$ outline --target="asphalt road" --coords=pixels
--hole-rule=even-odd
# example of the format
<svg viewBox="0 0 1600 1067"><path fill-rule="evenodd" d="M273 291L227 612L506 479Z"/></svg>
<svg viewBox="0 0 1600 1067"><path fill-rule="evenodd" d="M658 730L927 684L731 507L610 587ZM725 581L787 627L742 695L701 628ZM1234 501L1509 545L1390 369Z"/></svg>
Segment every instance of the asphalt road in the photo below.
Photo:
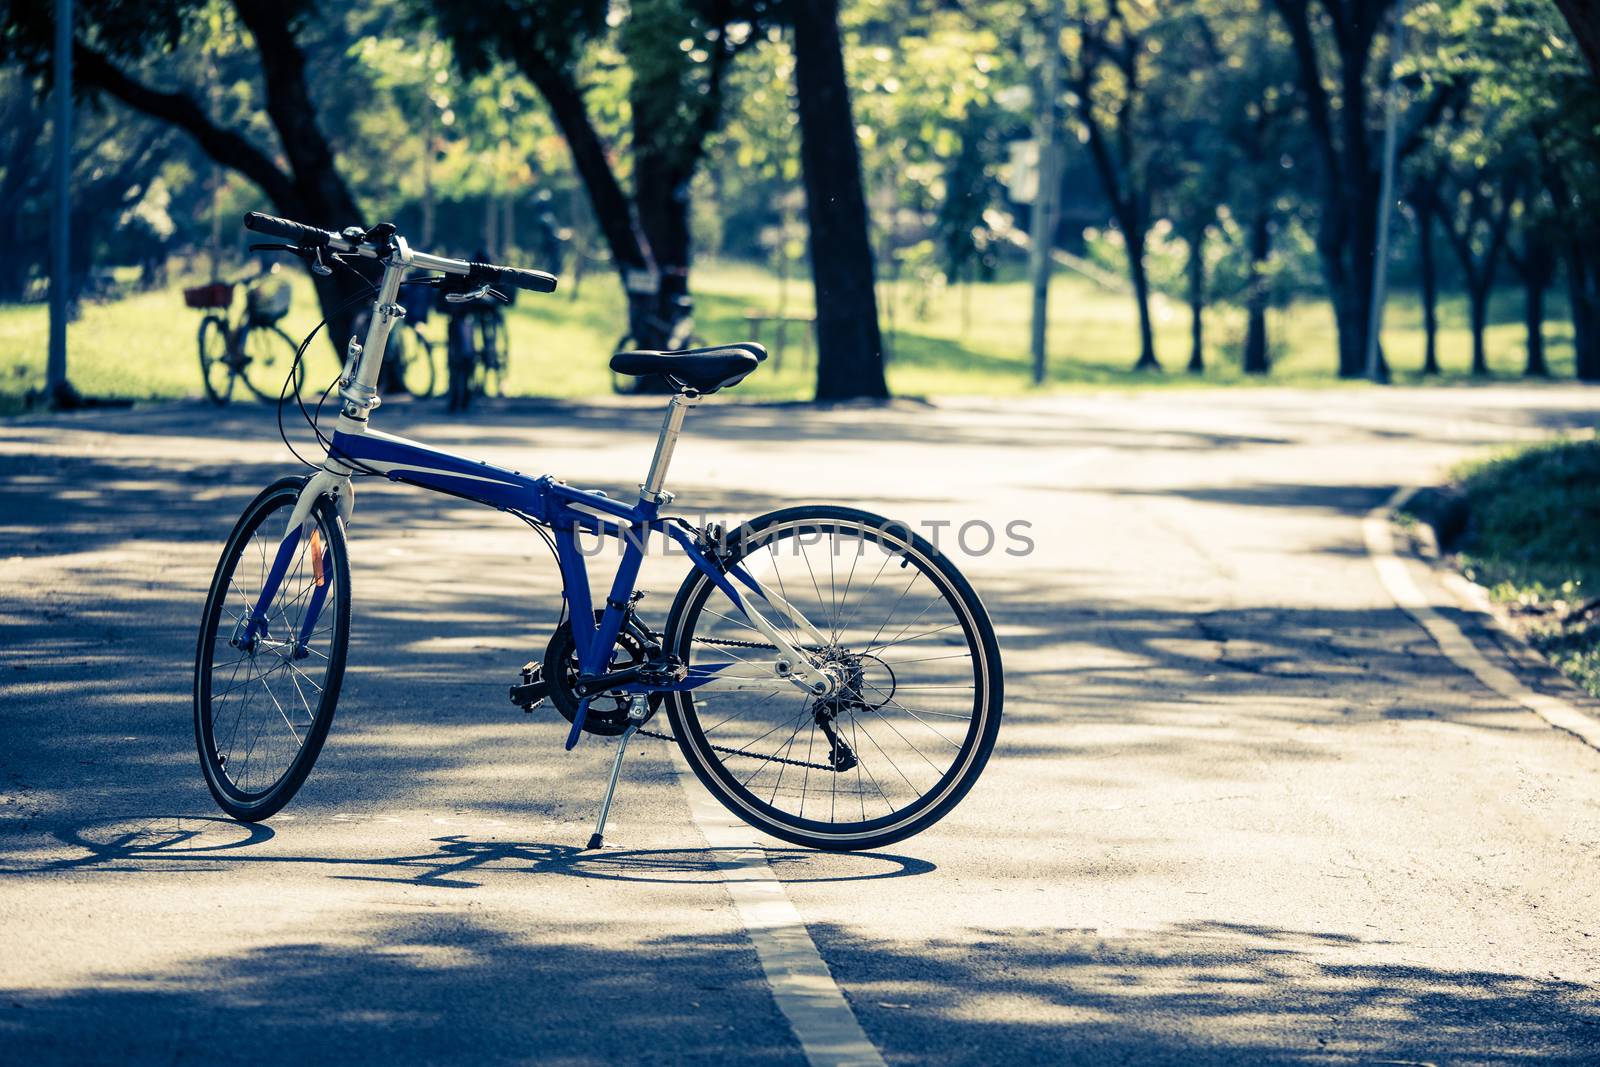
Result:
<svg viewBox="0 0 1600 1067"><path fill-rule="evenodd" d="M1009 695L998 749L978 787L943 824L882 854L839 856L774 846L767 856L866 1033L890 1063L1600 1063L1600 754L1496 696L1449 662L1383 590L1364 548L1359 519L1397 484L1426 482L1483 447L1595 424L1600 394L1571 388L1426 390L1189 391L845 409L717 405L693 413L670 480L682 510L735 519L803 500L843 501L922 523L985 521L1003 533L996 551L957 557L996 617ZM674 772L677 753L661 742L638 742L613 815L610 850L583 854L611 749L599 741L562 753L563 722L510 707L504 688L543 644L558 603L554 569L539 541L506 516L393 485L362 486L352 538L355 621L350 672L328 747L294 804L263 827L234 825L213 809L193 755L189 694L195 626L222 538L255 489L292 468L265 411L181 405L0 424L0 1062L156 1063L804 1062ZM467 423L399 402L378 413L380 426L506 464L621 492L642 476L658 416L648 409L509 403ZM652 559L644 611L664 614L684 561ZM1020 520L1034 550L1010 556L1003 530Z"/></svg>

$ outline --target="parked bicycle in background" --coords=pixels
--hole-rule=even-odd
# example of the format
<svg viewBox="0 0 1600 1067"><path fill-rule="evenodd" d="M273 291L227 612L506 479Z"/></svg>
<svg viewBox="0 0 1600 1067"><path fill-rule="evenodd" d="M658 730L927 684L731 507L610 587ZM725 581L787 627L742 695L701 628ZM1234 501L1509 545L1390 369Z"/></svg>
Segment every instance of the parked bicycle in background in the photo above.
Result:
<svg viewBox="0 0 1600 1067"><path fill-rule="evenodd" d="M440 386L438 363L433 343L423 330L433 306L433 286L412 282L401 285L397 302L405 309L406 314L390 332L385 354L383 388L390 392L402 391L417 399L425 399L434 395ZM369 329L371 314L370 309L364 309L355 317L355 335L364 337Z"/></svg>
<svg viewBox="0 0 1600 1067"><path fill-rule="evenodd" d="M198 330L198 345L203 384L208 397L217 405L228 404L239 381L260 400L277 400L292 369L297 394L304 384L304 365L295 359L298 346L278 325L291 308L291 288L274 263L255 273L227 282L219 281L183 290L186 305L206 312ZM226 313L232 304L236 286L247 285L244 311L236 323L230 324Z"/></svg>
<svg viewBox="0 0 1600 1067"><path fill-rule="evenodd" d="M509 336L501 304L510 302L509 297L502 299L497 295L471 296L466 294L446 293L444 306L449 319L447 338L447 358L449 373L448 408L451 412L466 411L473 396L503 396L509 366Z"/></svg>

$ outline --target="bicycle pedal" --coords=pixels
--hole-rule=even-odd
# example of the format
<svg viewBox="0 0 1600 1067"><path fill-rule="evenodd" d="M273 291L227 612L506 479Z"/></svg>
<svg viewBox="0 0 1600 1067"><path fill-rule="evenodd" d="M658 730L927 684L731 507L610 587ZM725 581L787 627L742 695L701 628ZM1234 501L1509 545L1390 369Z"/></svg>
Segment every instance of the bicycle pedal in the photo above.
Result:
<svg viewBox="0 0 1600 1067"><path fill-rule="evenodd" d="M511 702L523 708L524 712L531 712L540 705L549 694L550 683L542 678L542 664L538 662L530 662L523 667L521 673L523 680L522 684L510 686L509 693Z"/></svg>

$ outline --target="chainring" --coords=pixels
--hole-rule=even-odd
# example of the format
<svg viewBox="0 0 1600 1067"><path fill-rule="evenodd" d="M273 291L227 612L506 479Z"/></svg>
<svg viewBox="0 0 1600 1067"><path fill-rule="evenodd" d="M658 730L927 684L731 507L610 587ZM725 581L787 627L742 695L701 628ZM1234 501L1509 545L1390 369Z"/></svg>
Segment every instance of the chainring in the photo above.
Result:
<svg viewBox="0 0 1600 1067"><path fill-rule="evenodd" d="M575 720L580 699L574 688L580 669L577 650L569 622L563 622L551 637L544 656L541 676L549 682L548 700L569 723ZM584 732L604 736L619 736L626 730L630 721L627 715L634 699L646 699L619 692L606 692L591 697L583 728ZM631 614L619 634L607 670L614 671L645 662L648 654L644 641L633 629ZM646 714L641 723L652 717L660 703L652 693L646 703ZM596 611L597 623L601 613Z"/></svg>

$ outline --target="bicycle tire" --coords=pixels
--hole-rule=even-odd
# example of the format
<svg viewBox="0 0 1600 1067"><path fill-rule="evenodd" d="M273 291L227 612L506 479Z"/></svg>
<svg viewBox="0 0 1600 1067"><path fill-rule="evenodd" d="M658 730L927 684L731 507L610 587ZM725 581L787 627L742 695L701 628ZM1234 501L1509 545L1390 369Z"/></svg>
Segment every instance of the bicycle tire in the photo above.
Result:
<svg viewBox="0 0 1600 1067"><path fill-rule="evenodd" d="M211 402L218 406L225 406L231 399L235 384L236 372L230 360L230 340L226 320L220 315L208 314L202 318L198 329L197 338L203 388Z"/></svg>
<svg viewBox="0 0 1600 1067"><path fill-rule="evenodd" d="M884 559L846 617L859 559L839 601L832 539L829 558L832 611L807 553L816 600L803 602L805 591L796 584L772 590L821 623L832 644L807 650L825 660L846 665L853 656L860 673L847 685L830 722L845 745L838 748L817 716L822 705L780 678L771 697L721 693L699 699L690 691L667 694L668 716L685 759L701 782L731 812L759 830L788 842L826 850L849 851L882 847L921 832L947 815L975 784L995 746L1003 705L1003 671L993 626L978 596L946 555L902 525L854 508L813 505L780 510L750 521L730 540L724 561L758 568L763 550L771 555L779 586L784 585L774 546L792 540L804 552L804 536L849 530L878 548ZM699 651L741 658L738 636L722 636L714 617L731 623L728 635L743 633L766 642L723 598L707 612L716 584L696 568L681 585L667 620L664 647L694 671ZM913 572L894 606L873 632L873 614L861 614L891 560L902 561L895 573ZM879 641L919 577L938 595L887 642ZM827 820L806 817L811 774L831 772L828 788ZM748 738L771 718L780 730L796 723L786 743L764 755ZM889 751L908 748L932 766L936 777L911 767L932 785L921 791ZM927 634L903 635L938 602L949 605L951 622ZM943 759L934 737L957 749L944 771L899 728L903 726ZM904 803L892 799L876 773L892 769L907 781L905 790L890 782ZM949 735L958 725L963 689L971 689L971 709L960 741ZM870 778L887 812L868 811ZM845 807L859 804L861 817L839 819L842 782ZM923 641L910 661L887 649ZM808 716L813 721L802 754L797 737ZM778 800L788 768L795 765L788 792ZM914 709L894 698L915 691ZM953 649L957 629L968 664ZM820 755L816 741L821 728L827 755ZM798 809L793 795L800 777ZM851 635L871 633L864 643ZM848 752L856 761L841 767ZM970 672L971 686L958 684Z"/></svg>
<svg viewBox="0 0 1600 1067"><path fill-rule="evenodd" d="M475 349L472 388L477 395L487 397L500 397L505 395L505 379L508 367L509 355L506 344L505 319L497 307L474 314L472 329Z"/></svg>
<svg viewBox="0 0 1600 1067"><path fill-rule="evenodd" d="M632 376L622 375L611 369L610 374L613 393L617 395L631 395L636 391L635 386L639 379ZM633 338L631 332L622 335L613 349L613 355L632 349Z"/></svg>
<svg viewBox="0 0 1600 1067"><path fill-rule="evenodd" d="M299 345L277 325L248 325L239 333L238 344L249 358L244 361L239 375L253 394L263 402L276 403L283 392L283 387L289 376L291 365L294 378L293 395L297 395L304 391L305 370L303 362L297 358ZM252 354L247 347L254 338L258 349ZM266 388L257 382L256 378L263 378Z"/></svg>
<svg viewBox="0 0 1600 1067"><path fill-rule="evenodd" d="M432 396L437 386L437 371L432 344L419 330L412 326L406 326L403 331L402 354L400 370L401 382L407 392L416 399L425 399Z"/></svg>
<svg viewBox="0 0 1600 1067"><path fill-rule="evenodd" d="M349 560L342 522L328 500L319 500L312 513L314 535L303 540L268 613L277 630L271 628L254 650L244 651L232 643L241 612L253 604L260 588L239 572L242 564L264 576L284 526L307 479L291 476L266 487L246 508L229 535L210 587L197 640L194 682L194 730L201 766L209 790L222 811L243 822L257 822L279 812L303 784L323 746L338 702L348 648L350 625ZM320 575L330 586L303 658L284 639L297 630ZM218 657L225 610L233 618L220 667ZM259 745L262 759L254 768L267 784L253 789L252 766ZM302 672L294 663L314 663L323 660L320 684L314 668ZM293 745L277 727L280 715ZM319 564L313 538L324 546ZM258 671L258 661L280 660ZM283 753L283 760L270 761L272 753ZM268 700L256 703L263 690Z"/></svg>

